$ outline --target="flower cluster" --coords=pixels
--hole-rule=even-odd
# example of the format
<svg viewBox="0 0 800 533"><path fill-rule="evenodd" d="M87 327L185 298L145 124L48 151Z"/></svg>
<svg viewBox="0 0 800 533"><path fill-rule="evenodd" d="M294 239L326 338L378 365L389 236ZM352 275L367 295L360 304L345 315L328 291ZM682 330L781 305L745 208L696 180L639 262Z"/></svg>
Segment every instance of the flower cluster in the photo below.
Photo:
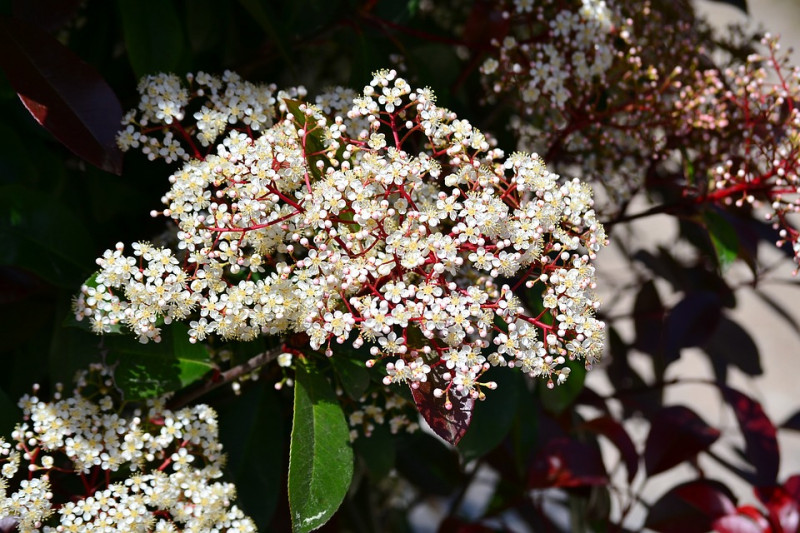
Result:
<svg viewBox="0 0 800 533"><path fill-rule="evenodd" d="M17 426L12 435L13 444L0 439L0 461L2 468L0 487L0 515L16 520L19 531L69 532L134 531L163 533L181 531L254 532L256 525L231 502L235 499L235 486L219 480L224 461L221 444L217 440L216 413L209 406L199 405L174 412L164 408L162 401L150 401L146 413L136 412L129 418L120 416L110 395L104 395L94 402L84 395L88 391L98 392L108 388L110 372L100 365L81 376L73 396L63 399L58 392L54 401L46 402L35 395L25 395L19 402L25 421ZM64 491L75 495L63 501ZM99 378L100 387L92 386Z"/></svg>
<svg viewBox="0 0 800 533"><path fill-rule="evenodd" d="M608 211L614 211L640 189L652 164L660 158L671 134L670 130L680 87L696 68L703 50L696 43L708 30L694 16L689 3L656 0L635 4L612 0L582 0L567 2L516 2L507 6L508 28L506 35L495 40L496 51L482 63L481 69L489 100L494 101L500 95L512 94L509 100L518 114L511 122L521 146L532 146L558 168L579 168L582 178L604 185L611 199Z"/></svg>
<svg viewBox="0 0 800 533"><path fill-rule="evenodd" d="M97 332L107 332L123 324L143 340L158 339L161 322L189 320L192 340L201 341L212 333L226 339L250 340L259 335L304 334L312 348L332 356L334 343L370 344L371 362L389 358L384 384L405 382L416 388L433 371L444 385L434 392L450 405L450 395L482 397L483 373L492 366L515 366L552 384L564 382L569 372L568 360L585 359L588 366L602 354L604 324L595 318L593 257L606 241L602 225L596 220L590 188L576 179L565 181L549 171L538 155L518 152L506 158L477 128L436 103L431 89L414 89L394 71L379 71L361 95L349 99L347 114L337 114L348 92L336 89L322 99L327 105L304 104L284 97L275 103L273 124L256 133L250 128L233 127L210 154L189 160L170 177L171 188L164 197L165 214L177 223L177 252L142 242L133 245L133 255L126 255L122 243L98 259L100 270L74 303L78 320L88 318ZM194 127L178 124L183 108L175 108L170 122L161 120L164 136L186 131L185 141L192 144Z"/></svg>
<svg viewBox="0 0 800 533"><path fill-rule="evenodd" d="M762 41L766 54L752 54L753 33L738 27L723 39L716 36L686 1L652 0L639 4L610 0L584 0L568 2L507 2L505 15L509 21L505 35L495 40L495 50L480 68L489 102L503 96L517 114L511 122L521 146L534 146L556 170L573 169L585 180L605 186L610 200L604 210L621 218L629 199L643 189L667 189L667 197L681 187L685 206L755 204L781 232L780 245L789 241L800 259L798 232L786 217L798 209L796 102L800 100L796 70L788 67L788 57L779 55L777 42L769 37Z"/></svg>

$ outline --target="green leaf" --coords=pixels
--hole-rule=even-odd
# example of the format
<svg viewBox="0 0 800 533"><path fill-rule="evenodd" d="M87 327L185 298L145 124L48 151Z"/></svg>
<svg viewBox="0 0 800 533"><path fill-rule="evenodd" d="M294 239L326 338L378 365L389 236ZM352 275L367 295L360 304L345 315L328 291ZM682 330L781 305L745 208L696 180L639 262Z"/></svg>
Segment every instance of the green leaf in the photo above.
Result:
<svg viewBox="0 0 800 533"><path fill-rule="evenodd" d="M293 532L308 532L320 527L334 514L346 495L353 473L353 453L349 439L349 430L344 415L326 378L308 363L301 362L296 369L293 427L291 436L288 490Z"/></svg>
<svg viewBox="0 0 800 533"><path fill-rule="evenodd" d="M555 389L548 389L543 382L538 382L539 395L545 410L555 414L559 414L572 405L582 390L583 390L586 372L585 366L583 361L568 361L566 364L571 370L569 377L564 384L555 386Z"/></svg>
<svg viewBox="0 0 800 533"><path fill-rule="evenodd" d="M308 171L317 179L321 178L323 172L317 166L317 161L325 161L326 159L322 153L324 149L323 138L323 132L327 128L327 124L321 127L303 112L300 108L303 102L296 100L285 99L284 102L298 125L307 131L305 147L305 153L308 166ZM310 125L311 131L307 130Z"/></svg>
<svg viewBox="0 0 800 533"><path fill-rule="evenodd" d="M184 53L184 31L174 3L155 0L117 0L122 19L124 39L130 63L137 77L160 72L176 72Z"/></svg>
<svg viewBox="0 0 800 533"><path fill-rule="evenodd" d="M188 337L188 329L183 323L174 323L162 329L162 342L142 344L130 336L111 336L106 339L110 359L117 361L115 379L117 386L121 388L127 400L138 400L155 397L183 388L197 381L215 367L211 362L206 348L201 344L190 344Z"/></svg>
<svg viewBox="0 0 800 533"><path fill-rule="evenodd" d="M255 520L261 530L265 531L275 511L281 490L281 483L285 470L283 413L278 395L271 387L264 386L243 387L241 395L218 407L220 431L219 435L228 457L227 469L233 476L239 499L247 514Z"/></svg>
<svg viewBox="0 0 800 533"><path fill-rule="evenodd" d="M370 383L370 374L366 367L364 362L350 357L343 353L339 353L330 359L331 364L339 379L344 390L350 398L356 401L360 400L365 393Z"/></svg>
<svg viewBox="0 0 800 533"><path fill-rule="evenodd" d="M499 385L495 391L486 391L486 400L476 402L470 427L457 446L463 457L465 462L481 457L501 443L511 429L516 412L520 390L524 387L522 373L505 369L497 369L490 372L487 379L493 380Z"/></svg>
<svg viewBox="0 0 800 533"><path fill-rule="evenodd" d="M704 221L715 250L720 271L724 273L735 261L738 257L739 241L737 234L733 226L721 215L713 211L706 211L703 216Z"/></svg>

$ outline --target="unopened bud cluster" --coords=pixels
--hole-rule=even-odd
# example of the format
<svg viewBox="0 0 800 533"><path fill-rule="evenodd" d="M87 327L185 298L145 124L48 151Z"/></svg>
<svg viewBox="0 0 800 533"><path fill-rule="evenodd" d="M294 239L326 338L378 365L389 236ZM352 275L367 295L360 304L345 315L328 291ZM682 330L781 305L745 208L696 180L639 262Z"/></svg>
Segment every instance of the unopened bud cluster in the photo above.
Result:
<svg viewBox="0 0 800 533"><path fill-rule="evenodd" d="M174 411L165 409L161 400L149 401L146 412L136 411L129 417L121 416L111 395L98 395L110 382L110 371L99 365L80 376L73 395L64 399L57 392L53 401L42 400L36 394L23 396L19 402L24 421L16 426L10 442L0 439L0 515L15 521L19 531L69 532L120 531L164 532L189 531L255 532L255 524L234 504L236 487L221 480L224 457L219 441L216 412L205 404ZM99 388L91 383L98 379L102 382ZM96 399L85 397L89 391Z"/></svg>
<svg viewBox="0 0 800 533"><path fill-rule="evenodd" d="M336 344L370 345L371 364L387 358L385 384L406 382L415 388L435 371L443 381L442 395L482 397L480 376L491 366L509 365L558 384L569 374L568 360L583 359L590 364L602 355L604 324L594 317L599 304L593 293L595 279L592 260L607 238L596 218L590 188L577 180L564 180L549 171L538 155L518 152L506 158L477 128L437 104L431 89L414 89L393 71L379 71L358 97L340 88L319 97L314 105L279 97L271 110L253 108L250 100L241 99L241 115L269 117L258 129L238 126L240 118L231 114L227 121L233 125L209 153L193 157L171 176L163 213L177 224L177 251L137 242L129 256L121 243L98 259L100 270L75 302L77 319L89 319L98 333L124 325L143 341L158 340L162 322L188 320L192 340L201 341L211 334L227 339L250 340L260 335L305 334L312 348L334 356ZM182 123L185 90L155 77L141 87L142 93L182 105L170 107L170 121L148 114L149 137L159 119L163 138L183 131L188 153L201 153L193 137L206 129ZM248 92L234 87L228 76L227 92ZM158 100L148 102L157 109L165 107Z"/></svg>

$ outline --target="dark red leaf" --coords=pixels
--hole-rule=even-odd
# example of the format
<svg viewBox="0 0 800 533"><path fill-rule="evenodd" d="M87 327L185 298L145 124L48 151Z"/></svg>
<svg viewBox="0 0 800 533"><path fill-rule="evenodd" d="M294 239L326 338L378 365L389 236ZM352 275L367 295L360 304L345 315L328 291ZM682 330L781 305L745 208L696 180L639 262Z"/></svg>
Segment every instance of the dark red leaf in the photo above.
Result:
<svg viewBox="0 0 800 533"><path fill-rule="evenodd" d="M712 529L712 523L715 519L736 513L736 509L732 496L726 487L718 482L706 479L698 479L672 488L650 507L645 526L656 531L664 533L703 533Z"/></svg>
<svg viewBox="0 0 800 533"><path fill-rule="evenodd" d="M720 434L719 430L708 425L693 411L684 406L676 405L662 408L650 418L651 426L646 443L645 454L645 467L649 477L662 472L686 460L694 457L700 452L708 449L718 438Z"/></svg>
<svg viewBox="0 0 800 533"><path fill-rule="evenodd" d="M75 154L103 170L121 174L122 155L115 141L122 114L121 106L115 94L96 70L43 30L20 20L0 17L0 66L24 105L37 121Z"/></svg>
<svg viewBox="0 0 800 533"><path fill-rule="evenodd" d="M764 412L760 403L742 393L726 386L720 387L727 403L733 408L743 435L745 439L745 455L748 460L756 469L756 475L755 479L757 485L772 485L776 483L779 468L780 456L775 427Z"/></svg>
<svg viewBox="0 0 800 533"><path fill-rule="evenodd" d="M736 514L721 517L713 521L712 528L719 533L766 533L770 531L769 525L765 519L765 527L761 524L757 523L754 519L747 515Z"/></svg>
<svg viewBox="0 0 800 533"><path fill-rule="evenodd" d="M68 21L74 17L82 2L81 0L13 0L12 4L14 17L30 23L48 32L53 32L63 27Z"/></svg>
<svg viewBox="0 0 800 533"><path fill-rule="evenodd" d="M608 416L603 416L585 423L582 427L595 433L600 434L608 438L618 449L625 463L628 474L628 482L632 481L638 471L639 457L635 445L625 429L619 422Z"/></svg>
<svg viewBox="0 0 800 533"><path fill-rule="evenodd" d="M755 491L760 500L766 507L769 512L770 519L776 526L780 526L781 530L785 531L796 532L800 523L800 504L788 490L783 486L776 485L767 487L756 487Z"/></svg>
<svg viewBox="0 0 800 533"><path fill-rule="evenodd" d="M800 504L800 475L793 475L784 483L783 487L792 498Z"/></svg>
<svg viewBox="0 0 800 533"><path fill-rule="evenodd" d="M410 388L418 410L433 431L442 438L454 446L459 442L469 427L473 412L474 400L468 396L459 398L452 394L448 397L452 403L452 409L448 410L445 407L445 397L437 398L432 394L435 388L446 388L440 374L434 369L428 376L428 382L420 383L418 389Z"/></svg>
<svg viewBox="0 0 800 533"><path fill-rule="evenodd" d="M594 485L603 485L608 483L608 477L602 459L599 448L568 438L556 438L551 440L539 450L529 470L528 477L528 488L571 487Z"/></svg>

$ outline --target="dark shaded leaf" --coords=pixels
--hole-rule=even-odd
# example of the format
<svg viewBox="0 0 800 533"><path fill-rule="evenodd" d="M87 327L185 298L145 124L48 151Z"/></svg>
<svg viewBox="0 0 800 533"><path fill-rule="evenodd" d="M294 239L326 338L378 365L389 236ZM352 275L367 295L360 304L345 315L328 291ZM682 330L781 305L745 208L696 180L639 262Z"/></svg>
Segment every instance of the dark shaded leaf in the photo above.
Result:
<svg viewBox="0 0 800 533"><path fill-rule="evenodd" d="M285 474L284 417L276 392L269 386L244 386L241 395L218 407L220 438L228 458L227 469L232 475L236 485L238 497L246 513L256 521L260 530L264 530L274 514L281 491L281 480Z"/></svg>
<svg viewBox="0 0 800 533"><path fill-rule="evenodd" d="M685 406L674 405L663 408L650 418L651 427L647 438L644 457L646 473L650 476L660 473L684 461L692 458L702 451L706 450L719 438L720 432L707 424L693 411Z"/></svg>
<svg viewBox="0 0 800 533"><path fill-rule="evenodd" d="M85 278L94 255L88 229L75 214L59 201L43 196L35 190L13 184L0 187L0 247L4 251L0 256L0 265L12 265L32 271L50 284L74 291Z"/></svg>
<svg viewBox="0 0 800 533"><path fill-rule="evenodd" d="M716 330L703 348L710 358L719 382L724 383L726 379L726 371L728 365L734 366L749 376L755 376L763 374L758 348L750 334L737 323L722 315Z"/></svg>
<svg viewBox="0 0 800 533"><path fill-rule="evenodd" d="M576 360L577 361L568 361L566 365L571 369L569 377L565 383L554 387L552 390L547 387L543 381L538 383L538 388L540 400L545 410L554 414L560 414L573 405L575 401L583 390L587 371L584 362Z"/></svg>
<svg viewBox="0 0 800 533"><path fill-rule="evenodd" d="M687 294L669 313L665 321L664 338L664 349L665 365L679 358L681 349L688 347L699 346L707 342L714 332L721 317L722 306L719 296L713 292L703 290Z"/></svg>
<svg viewBox="0 0 800 533"><path fill-rule="evenodd" d="M141 78L147 74L176 72L183 56L185 45L184 31L174 3L155 0L118 0L117 4L121 14L124 38L129 61L137 77Z"/></svg>
<svg viewBox="0 0 800 533"><path fill-rule="evenodd" d="M181 323L173 323L162 328L162 341L158 343L141 344L135 338L125 335L110 336L105 338L105 344L108 349L109 362L116 362L114 377L116 385L123 391L125 400L139 400L156 397L185 387L199 380L216 367L211 361L206 347L201 344L193 344L189 342L187 326Z"/></svg>
<svg viewBox="0 0 800 533"><path fill-rule="evenodd" d="M603 485L608 483L608 478L598 446L594 446L571 439L558 438L548 441L537 454L528 472L528 488L565 487L575 487L591 485Z"/></svg>
<svg viewBox="0 0 800 533"><path fill-rule="evenodd" d="M357 360L343 353L331 358L330 362L339 379L344 390L350 398L356 401L360 400L366 391L370 383L370 375L363 361Z"/></svg>
<svg viewBox="0 0 800 533"><path fill-rule="evenodd" d="M310 532L326 523L339 507L350 485L353 472L353 452L349 439L349 429L340 405L326 378L308 363L300 362L296 367L294 411L290 450L288 489L293 532Z"/></svg>
<svg viewBox="0 0 800 533"><path fill-rule="evenodd" d="M397 468L403 477L426 493L447 496L464 482L464 476L460 467L458 455L435 437L426 433L419 432L403 436L396 441L397 445Z"/></svg>
<svg viewBox="0 0 800 533"><path fill-rule="evenodd" d="M106 171L121 174L122 155L114 140L122 117L121 106L115 94L96 70L83 61L45 31L22 21L8 18L0 18L0 65L26 108L41 125L78 156Z"/></svg>
<svg viewBox="0 0 800 533"><path fill-rule="evenodd" d="M518 398L520 391L524 388L523 377L519 372L512 372L505 369L500 369L486 373L486 379L493 380L498 384L498 389L487 393L485 400L476 403L469 429L457 445L466 463L480 457L492 449L505 439L511 428L516 414L516 408L519 402Z"/></svg>
<svg viewBox="0 0 800 533"><path fill-rule="evenodd" d="M580 426L582 429L586 429L594 433L602 435L608 438L618 449L625 464L628 475L627 479L629 483L633 480L638 470L639 458L635 445L625 429L618 421L609 416L603 416L587 422Z"/></svg>
<svg viewBox="0 0 800 533"><path fill-rule="evenodd" d="M446 385L440 373L435 369L428 374L428 381L419 384L418 389L410 388L413 398L418 410L433 431L443 439L453 445L457 445L468 429L472 418L475 400L468 395L459 397L454 394L449 394L449 399L452 404L452 408L448 410L445 406L446 400L444 396L439 398L435 397L433 393L434 389L439 388L444 389Z"/></svg>
<svg viewBox="0 0 800 533"><path fill-rule="evenodd" d="M658 292L653 281L649 280L642 285L637 294L633 310L634 323L636 335L634 347L639 350L652 355L659 355L662 347L663 325L665 309L661 302Z"/></svg>
<svg viewBox="0 0 800 533"><path fill-rule="evenodd" d="M749 14L747 3L747 0L711 0L718 3L723 3L734 7L742 11L746 14Z"/></svg>
<svg viewBox="0 0 800 533"><path fill-rule="evenodd" d="M12 0L13 14L15 18L23 20L48 32L53 32L61 28L74 17L82 3L81 0Z"/></svg>
<svg viewBox="0 0 800 533"><path fill-rule="evenodd" d="M721 483L706 479L701 479L682 484L671 489L657 500L651 507L644 526L661 533L704 533L712 529L712 522L718 518L736 513L733 494Z"/></svg>
<svg viewBox="0 0 800 533"><path fill-rule="evenodd" d="M353 446L357 454L363 461L368 475L375 481L379 481L388 476L391 470L395 465L396 452L395 443L395 438L386 425L377 425L373 430L370 436L360 436L354 441Z"/></svg>
<svg viewBox="0 0 800 533"><path fill-rule="evenodd" d="M761 404L744 394L729 387L725 386L720 388L726 401L733 409L745 440L745 455L747 459L756 469L756 485L772 485L776 483L779 468L780 456L775 427L764 412Z"/></svg>

